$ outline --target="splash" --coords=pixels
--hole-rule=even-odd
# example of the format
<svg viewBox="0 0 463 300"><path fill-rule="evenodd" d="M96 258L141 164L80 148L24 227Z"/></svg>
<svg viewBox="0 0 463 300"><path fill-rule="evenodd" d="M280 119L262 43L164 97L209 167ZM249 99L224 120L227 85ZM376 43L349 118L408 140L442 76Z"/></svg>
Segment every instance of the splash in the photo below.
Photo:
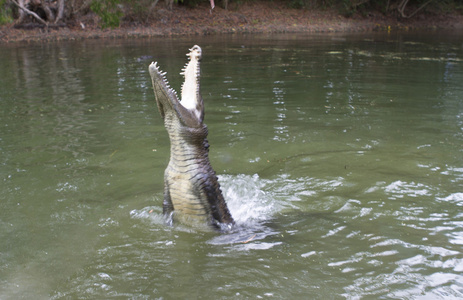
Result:
<svg viewBox="0 0 463 300"><path fill-rule="evenodd" d="M235 226L234 231L224 235L215 236L207 242L208 244L219 245L231 244L237 250L264 250L273 247L273 243L265 243L260 241L267 237L278 233L267 224L279 210L278 202L274 199L271 192L265 191L269 181L261 179L257 174L253 175L241 175L223 175L219 176L223 193L230 211L235 221Z"/></svg>
<svg viewBox="0 0 463 300"><path fill-rule="evenodd" d="M265 192L266 181L259 178L257 174L251 176L241 174L236 176L228 175L219 176L219 180L221 183L223 192L229 208L232 215L239 226L252 226L270 219L275 212L278 211L278 205L272 200L271 193Z"/></svg>
<svg viewBox="0 0 463 300"><path fill-rule="evenodd" d="M257 249L265 248L269 245L255 245L256 242L276 233L274 229L267 225L278 212L282 210L278 200L275 200L272 191L266 191L279 179L262 179L257 175L220 175L219 179L223 193L230 211L236 223L234 229L227 234L216 235L206 243L213 244L238 244L244 251L250 247L257 247ZM210 227L200 226L194 223L174 222L171 227L166 225L166 219L163 215L161 205L154 205L139 209L135 209L130 212L131 219L139 220L143 223L149 222L149 226L154 227L153 230L172 230L176 232L201 232L210 231ZM159 197L155 197L155 202L160 202Z"/></svg>

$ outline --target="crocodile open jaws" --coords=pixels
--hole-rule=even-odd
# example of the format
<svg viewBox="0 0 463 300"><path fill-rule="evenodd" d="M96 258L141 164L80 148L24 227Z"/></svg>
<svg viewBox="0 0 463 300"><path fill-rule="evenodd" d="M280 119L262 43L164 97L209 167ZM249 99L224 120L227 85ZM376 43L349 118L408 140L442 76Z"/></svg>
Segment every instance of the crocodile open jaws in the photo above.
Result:
<svg viewBox="0 0 463 300"><path fill-rule="evenodd" d="M178 216L184 220L205 223L219 230L226 231L231 229L234 221L229 211L221 191L217 176L210 163L208 155L209 149L207 138L208 131L207 126L203 123L204 115L204 108L203 101L200 91L200 62L202 54L201 48L196 45L188 52L189 62L180 74L184 76L185 80L182 86L180 102L175 90L170 87L164 73L159 68L156 63L151 63L149 70L153 85L157 105L170 139L170 160L164 174L164 190L163 213L168 218L168 222L172 222L173 215Z"/></svg>

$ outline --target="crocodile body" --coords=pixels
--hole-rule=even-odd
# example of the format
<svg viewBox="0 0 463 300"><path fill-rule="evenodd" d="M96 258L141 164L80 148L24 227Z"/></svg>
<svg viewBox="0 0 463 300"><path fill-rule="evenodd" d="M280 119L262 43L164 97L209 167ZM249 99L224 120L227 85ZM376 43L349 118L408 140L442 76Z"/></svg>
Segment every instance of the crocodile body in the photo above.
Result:
<svg viewBox="0 0 463 300"><path fill-rule="evenodd" d="M185 77L181 92L181 101L179 101L177 94L169 85L163 72L158 68L157 63L153 63L149 66L149 70L153 85L154 93L159 111L164 120L164 124L170 139L170 159L164 174L164 191L163 212L171 222L174 215L180 215L184 219L202 222L219 229L224 230L230 229L234 221L229 211L221 191L217 176L210 163L208 154L209 146L207 139L208 129L203 122L204 116L204 108L203 101L200 91L200 62L202 54L201 48L195 45L188 54L189 61L181 74Z"/></svg>

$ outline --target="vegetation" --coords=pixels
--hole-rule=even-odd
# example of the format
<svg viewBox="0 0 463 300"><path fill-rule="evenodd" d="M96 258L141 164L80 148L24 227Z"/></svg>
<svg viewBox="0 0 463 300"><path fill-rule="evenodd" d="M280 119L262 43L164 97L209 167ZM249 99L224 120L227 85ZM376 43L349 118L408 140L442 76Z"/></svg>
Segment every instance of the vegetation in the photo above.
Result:
<svg viewBox="0 0 463 300"><path fill-rule="evenodd" d="M31 23L42 24L42 26L48 26L59 23L63 24L71 22L78 17L91 13L96 14L99 18L99 23L102 28L109 27L118 27L124 21L142 23L147 23L153 16L154 11L162 9L172 10L175 5L194 6L210 3L212 7L216 4L228 9L230 0L166 0L162 1L156 0L0 0L0 25L14 22L18 24ZM371 11L379 12L385 15L395 15L399 18L412 18L429 10L443 12L463 12L463 0L290 0L286 2L289 8L304 9L336 9L347 17L357 14L367 16ZM251 2L257 0L231 0L231 4L235 7L245 2ZM271 5L274 0L260 0Z"/></svg>
<svg viewBox="0 0 463 300"><path fill-rule="evenodd" d="M350 15L359 12L364 12L374 10L379 11L385 14L396 14L402 18L410 18L414 16L425 8L433 9L433 11L458 10L462 11L463 5L463 1L461 0L408 0L398 0L394 1L388 0L344 0L343 2L346 15Z"/></svg>
<svg viewBox="0 0 463 300"><path fill-rule="evenodd" d="M8 24L13 22L13 16L12 9L10 5L8 5L7 0L0 0L0 25Z"/></svg>
<svg viewBox="0 0 463 300"><path fill-rule="evenodd" d="M112 27L110 28L118 27L120 23L120 19L123 15L123 12L119 0L95 0L90 4L90 9L98 15L101 19L101 28Z"/></svg>

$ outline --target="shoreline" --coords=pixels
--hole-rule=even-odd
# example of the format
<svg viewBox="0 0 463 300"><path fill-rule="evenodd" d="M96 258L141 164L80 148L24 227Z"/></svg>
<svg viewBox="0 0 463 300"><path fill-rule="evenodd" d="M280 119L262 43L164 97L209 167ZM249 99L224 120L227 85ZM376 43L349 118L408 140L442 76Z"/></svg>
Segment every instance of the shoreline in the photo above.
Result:
<svg viewBox="0 0 463 300"><path fill-rule="evenodd" d="M311 10L286 8L283 4L274 2L273 6L259 2L247 2L228 10L218 7L212 10L206 5L190 8L176 5L172 11L161 8L154 12L152 21L147 24L132 24L124 21L120 27L113 29L101 29L98 25L98 16L91 13L77 19L73 23L63 27L59 26L27 29L21 28L14 28L13 24L0 26L0 44L28 42L40 42L65 41L91 39L121 39L178 36L244 33L313 33L390 31L419 31L454 30L463 31L463 16L455 14L428 14L409 19L401 19L372 12L366 17L355 15L348 18L341 15L336 10Z"/></svg>

